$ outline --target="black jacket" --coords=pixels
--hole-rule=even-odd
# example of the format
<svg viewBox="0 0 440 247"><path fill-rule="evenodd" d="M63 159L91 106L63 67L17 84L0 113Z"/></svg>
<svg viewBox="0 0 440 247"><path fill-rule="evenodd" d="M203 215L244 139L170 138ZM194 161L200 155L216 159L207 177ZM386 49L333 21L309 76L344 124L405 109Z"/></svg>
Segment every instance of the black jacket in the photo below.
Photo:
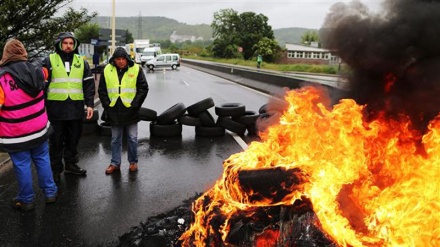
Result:
<svg viewBox="0 0 440 247"><path fill-rule="evenodd" d="M84 104L88 107L94 107L95 89L95 81L87 61L84 61L83 85L84 101L74 101L69 98L63 101L46 100L46 104L49 120L67 120L82 119L84 116ZM60 56L63 63L67 61L72 64L74 54L78 54L78 50L79 42L70 32L63 32L65 33L60 33L54 43L55 50ZM75 50L70 53L65 53L60 49L60 45L61 41L66 38L72 38L75 42ZM52 69L49 56L43 60L43 66L47 68L49 72L48 86L49 86L52 78Z"/></svg>
<svg viewBox="0 0 440 247"><path fill-rule="evenodd" d="M139 116L139 110L145 100L149 90L148 84L144 74L142 68L140 68L137 78L136 87L136 95L131 103L131 107L127 108L122 102L119 97L114 107L109 107L111 101L108 95L106 80L104 73L101 74L98 91L98 93L101 103L105 110L105 114L107 115L107 119L105 121L113 125L126 125L138 122L140 121ZM120 85L123 75L127 72L128 68L134 66L134 62L130 58L127 52L122 48L118 47L115 51L109 62L106 66L111 66L112 68L117 70L119 81ZM113 59L117 57L125 57L128 62L128 67L123 69L117 69Z"/></svg>

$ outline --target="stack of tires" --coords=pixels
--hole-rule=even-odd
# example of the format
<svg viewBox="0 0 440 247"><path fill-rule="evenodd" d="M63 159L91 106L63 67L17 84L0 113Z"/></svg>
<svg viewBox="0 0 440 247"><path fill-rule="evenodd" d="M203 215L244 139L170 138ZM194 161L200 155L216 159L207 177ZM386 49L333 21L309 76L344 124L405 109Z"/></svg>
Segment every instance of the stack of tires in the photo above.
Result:
<svg viewBox="0 0 440 247"><path fill-rule="evenodd" d="M214 137L221 136L225 135L225 129L222 127L217 125L215 119L209 111L209 109L215 106L214 102L212 98L207 98L187 107L187 114L186 114L179 118L179 122L185 125L195 126L195 130L196 136L210 137Z"/></svg>
<svg viewBox="0 0 440 247"><path fill-rule="evenodd" d="M156 111L143 107L139 111L139 116L142 121L150 121L149 127L151 136L158 137L177 137L182 135L182 125L194 126L196 136L207 137L215 137L224 136L227 130L236 134L242 137L246 132L250 135L258 135L257 124L266 122L274 115L280 115L267 110L267 104L263 105L258 112L246 110L246 107L240 103L228 103L217 105L216 106L212 98L206 98L198 102L187 107L181 102L174 105L158 115ZM105 112L104 110L101 117L102 122L99 125L97 123L99 113L94 113L94 119L87 120L87 124L95 124L88 129L96 129L97 125L100 135L111 136L111 125L106 121ZM212 115L209 110L214 107L216 119Z"/></svg>
<svg viewBox="0 0 440 247"><path fill-rule="evenodd" d="M245 134L246 130L250 134L256 134L256 124L259 114L252 111L246 111L245 106L240 103L229 103L218 105L215 104L212 98L207 98L187 107L187 114L182 115L179 119L179 122L184 125L195 126L195 130L196 136L211 137L221 136L225 135L225 130L228 130L241 136ZM217 116L216 120L208 110L213 107Z"/></svg>
<svg viewBox="0 0 440 247"><path fill-rule="evenodd" d="M154 110L145 107L141 107L139 110L139 114L140 120L145 121L155 121L157 117L157 112ZM104 110L101 116L101 118L102 122L98 125L98 133L103 136L111 136L111 127L110 123L107 122L107 118Z"/></svg>

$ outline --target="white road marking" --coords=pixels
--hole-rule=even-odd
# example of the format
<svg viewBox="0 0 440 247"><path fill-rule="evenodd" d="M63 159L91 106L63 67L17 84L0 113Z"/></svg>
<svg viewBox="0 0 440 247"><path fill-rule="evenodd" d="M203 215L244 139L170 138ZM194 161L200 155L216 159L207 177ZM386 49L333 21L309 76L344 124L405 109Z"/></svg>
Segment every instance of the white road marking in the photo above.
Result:
<svg viewBox="0 0 440 247"><path fill-rule="evenodd" d="M182 81L186 86L190 86L189 85L186 81L182 80Z"/></svg>
<svg viewBox="0 0 440 247"><path fill-rule="evenodd" d="M243 150L246 150L248 147L247 143L239 136L236 133L229 131L228 132L235 140L240 146Z"/></svg>

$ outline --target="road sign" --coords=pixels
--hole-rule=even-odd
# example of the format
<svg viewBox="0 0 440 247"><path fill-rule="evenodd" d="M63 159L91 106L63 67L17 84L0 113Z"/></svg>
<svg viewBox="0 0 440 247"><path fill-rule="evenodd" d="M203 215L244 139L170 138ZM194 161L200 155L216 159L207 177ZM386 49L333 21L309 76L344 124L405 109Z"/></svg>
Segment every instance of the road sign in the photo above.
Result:
<svg viewBox="0 0 440 247"><path fill-rule="evenodd" d="M100 28L99 33L99 39L102 40L111 40L112 38L112 30L107 28ZM119 29L115 29L115 39L118 40L122 41L125 43L126 34L126 30Z"/></svg>

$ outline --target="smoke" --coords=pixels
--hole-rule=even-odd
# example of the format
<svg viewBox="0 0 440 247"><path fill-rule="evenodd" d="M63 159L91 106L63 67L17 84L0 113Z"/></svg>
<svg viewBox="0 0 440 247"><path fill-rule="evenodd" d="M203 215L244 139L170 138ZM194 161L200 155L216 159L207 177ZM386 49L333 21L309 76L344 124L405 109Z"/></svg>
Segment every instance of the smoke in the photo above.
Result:
<svg viewBox="0 0 440 247"><path fill-rule="evenodd" d="M332 6L325 20L320 36L325 48L331 50L345 62L353 70L349 77L352 87L349 97L354 99L360 104L367 104L366 115L369 119L373 119L379 111L386 112L388 116L393 117L403 113L410 117L415 128L423 132L426 130L427 123L435 117L440 111L440 0L387 0L382 4L383 10L377 13L370 11L367 6L358 1L347 3L337 3Z"/></svg>

